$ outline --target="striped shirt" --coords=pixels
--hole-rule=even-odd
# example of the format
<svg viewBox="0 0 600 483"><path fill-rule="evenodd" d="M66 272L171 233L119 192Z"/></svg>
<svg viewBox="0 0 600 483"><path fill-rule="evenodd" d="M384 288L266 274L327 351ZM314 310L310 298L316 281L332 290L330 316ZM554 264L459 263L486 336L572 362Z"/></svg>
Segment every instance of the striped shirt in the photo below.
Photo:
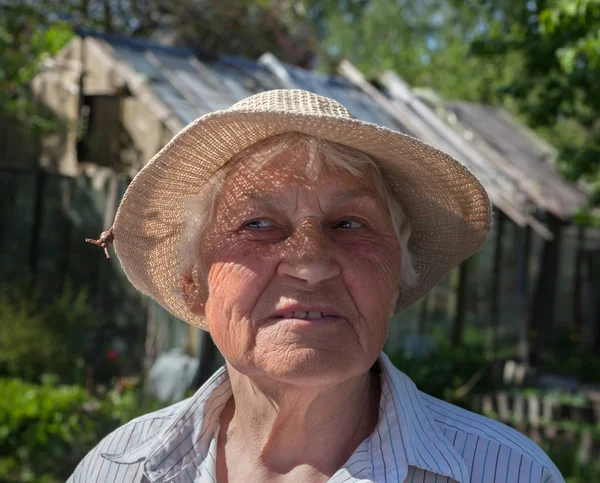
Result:
<svg viewBox="0 0 600 483"><path fill-rule="evenodd" d="M374 432L361 443L345 464L328 480L335 483L378 482L437 483L461 482L494 483L565 483L561 474L543 451L529 439L507 426L426 395L418 390L409 378L394 367L386 355L380 355L381 381L380 418ZM67 483L200 482L215 482L215 464L220 412L232 394L227 371L222 367L193 397L169 407L133 420L105 437L78 465Z"/></svg>

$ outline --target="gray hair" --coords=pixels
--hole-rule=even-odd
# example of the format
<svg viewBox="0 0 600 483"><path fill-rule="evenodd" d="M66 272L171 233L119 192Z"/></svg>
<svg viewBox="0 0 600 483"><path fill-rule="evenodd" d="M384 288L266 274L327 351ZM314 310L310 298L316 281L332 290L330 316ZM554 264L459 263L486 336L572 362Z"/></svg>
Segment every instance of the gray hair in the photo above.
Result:
<svg viewBox="0 0 600 483"><path fill-rule="evenodd" d="M250 163L257 171L266 166L274 159L285 153L295 153L290 162L301 156L308 176L316 178L326 170L330 172L346 173L355 176L371 175L388 211L393 228L398 238L402 255L400 279L400 290L414 287L417 277L408 244L411 233L411 226L398 201L385 181L380 169L375 160L368 154L346 146L300 133L288 132L267 138L243 150L228 161L204 184L200 192L187 200L187 212L184 223L184 229L178 249L181 262L180 269L182 274L190 274L197 270L203 273L201 255L199 250L205 230L213 220L217 200L224 182L233 169L241 162Z"/></svg>

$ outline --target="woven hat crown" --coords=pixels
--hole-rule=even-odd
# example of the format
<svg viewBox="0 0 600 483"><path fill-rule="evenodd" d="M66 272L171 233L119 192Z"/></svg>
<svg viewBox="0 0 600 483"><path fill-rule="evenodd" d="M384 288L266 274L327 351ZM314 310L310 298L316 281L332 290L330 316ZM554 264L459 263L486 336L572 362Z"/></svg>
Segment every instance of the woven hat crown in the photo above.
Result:
<svg viewBox="0 0 600 483"><path fill-rule="evenodd" d="M234 104L228 111L252 112L260 113L287 112L307 116L323 116L332 117L340 119L355 119L355 117L350 111L340 104L332 99L328 98L309 92L301 90L287 90L279 89L256 94Z"/></svg>

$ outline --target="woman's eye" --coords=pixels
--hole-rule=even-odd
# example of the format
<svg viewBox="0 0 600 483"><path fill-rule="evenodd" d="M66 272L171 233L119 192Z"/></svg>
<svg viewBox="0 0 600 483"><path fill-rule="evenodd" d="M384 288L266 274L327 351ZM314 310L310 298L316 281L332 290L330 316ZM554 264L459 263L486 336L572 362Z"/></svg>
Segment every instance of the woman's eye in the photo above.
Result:
<svg viewBox="0 0 600 483"><path fill-rule="evenodd" d="M246 228L257 230L270 228L274 225L273 224L272 222L266 219L258 219L254 220L251 220L244 223L243 227Z"/></svg>
<svg viewBox="0 0 600 483"><path fill-rule="evenodd" d="M358 221L350 219L344 219L337 222L336 222L334 226L335 228L346 229L356 229L363 228L364 224Z"/></svg>

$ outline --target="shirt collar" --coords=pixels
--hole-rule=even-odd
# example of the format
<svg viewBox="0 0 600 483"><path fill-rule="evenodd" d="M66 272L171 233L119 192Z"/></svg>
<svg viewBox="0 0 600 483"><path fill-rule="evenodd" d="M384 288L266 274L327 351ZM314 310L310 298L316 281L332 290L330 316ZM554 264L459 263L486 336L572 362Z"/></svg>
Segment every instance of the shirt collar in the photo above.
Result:
<svg viewBox="0 0 600 483"><path fill-rule="evenodd" d="M231 387L225 367L222 367L191 397L186 405L172 417L172 422L161 431L143 443L118 454L101 454L104 459L121 464L131 464L143 462L144 473L150 482L154 483L160 481L171 480L193 463L206 456L206 451L218 425L218 416L231 394Z"/></svg>
<svg viewBox="0 0 600 483"><path fill-rule="evenodd" d="M404 374L395 368L387 356L382 352L379 359L381 369L382 387L379 422L377 428L367 441L360 446L355 453L364 452L368 446L371 456L371 463L374 480L384 471L388 475L395 470L399 482L404 480L409 465L462 482L469 482L469 473L466 464L443 434L433 419L414 383ZM231 395L231 387L225 367L216 372L210 380L205 383L174 418L172 423L148 441L119 455L102 455L111 461L126 464L136 463L144 460L144 472L151 483L172 479L192 464L199 466L204 458L219 426L219 415ZM386 460L384 453L391 451L394 461ZM349 459L350 464L356 459L356 454ZM374 451L373 446L379 446L381 451Z"/></svg>
<svg viewBox="0 0 600 483"><path fill-rule="evenodd" d="M385 354L381 353L379 360L382 368L382 404L385 400L385 413L388 417L391 428L391 438L388 444L393 445L399 441L408 465L412 466L462 482L470 481L470 476L465 462L444 435L426 406L420 393L410 378L396 368Z"/></svg>

